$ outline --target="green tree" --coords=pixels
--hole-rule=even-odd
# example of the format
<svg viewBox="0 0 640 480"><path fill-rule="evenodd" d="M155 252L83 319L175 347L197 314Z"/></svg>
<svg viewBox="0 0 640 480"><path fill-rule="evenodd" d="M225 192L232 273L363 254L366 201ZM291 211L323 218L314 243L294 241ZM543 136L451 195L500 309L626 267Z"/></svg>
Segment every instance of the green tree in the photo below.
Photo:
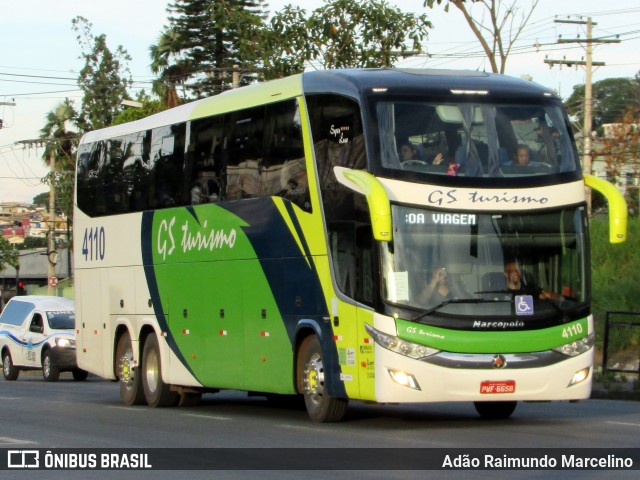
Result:
<svg viewBox="0 0 640 480"><path fill-rule="evenodd" d="M126 123L144 118L159 112L167 108L168 107L162 104L161 100L153 100L143 90L138 95L136 101L142 104L141 108L125 106L122 109L115 117L113 123L115 125Z"/></svg>
<svg viewBox="0 0 640 480"><path fill-rule="evenodd" d="M32 203L34 205L41 206L47 208L49 204L49 194L48 192L44 192L37 195L33 198Z"/></svg>
<svg viewBox="0 0 640 480"><path fill-rule="evenodd" d="M622 121L629 108L640 109L640 82L632 78L609 78L593 83L592 88L592 123L594 130L605 124ZM575 85L571 95L567 100L565 104L569 113L577 118L581 125L583 122L585 85Z"/></svg>
<svg viewBox="0 0 640 480"><path fill-rule="evenodd" d="M267 77L276 77L302 71L307 62L322 68L363 68L392 66L397 60L421 51L423 41L432 25L425 16L406 13L382 0L363 2L355 0L326 0L324 5L307 14L306 10L296 6L288 5L271 19L268 43L264 58Z"/></svg>
<svg viewBox="0 0 640 480"><path fill-rule="evenodd" d="M81 58L85 60L85 65L80 72L78 82L84 93L81 110L77 122L81 131L86 131L102 128L111 124L118 110L121 101L128 98L127 89L132 83L131 75L128 69L128 62L132 59L121 45L113 52L109 49L104 34L96 36L92 33L92 25L86 18L79 16L72 19L72 26L77 34L77 39L82 51Z"/></svg>
<svg viewBox="0 0 640 480"><path fill-rule="evenodd" d="M73 213L73 189L75 173L75 153L79 135L73 129L78 116L70 99L65 99L46 115L46 123L40 131L40 137L45 141L45 149L42 157L45 164L51 168L51 160L55 159L55 171L50 171L46 178L47 183L53 186L56 193L56 207L67 215L70 220Z"/></svg>
<svg viewBox="0 0 640 480"><path fill-rule="evenodd" d="M244 42L251 37L247 29L248 25L261 26L266 16L263 10L264 0L176 0L167 7L170 23L165 29L157 45L157 50L152 53L152 60L164 56L173 56L176 60L165 67L160 63L161 68L173 68L191 80L189 87L195 97L202 97L219 93L232 87L232 71L237 64L242 71L255 71L255 62L247 60L247 56L241 56L241 51L246 51L246 47L241 45L240 35L245 35ZM175 78L181 78L176 74Z"/></svg>
<svg viewBox="0 0 640 480"><path fill-rule="evenodd" d="M470 28L480 44L489 62L493 73L505 73L507 60L515 43L531 16L539 0L533 0L530 9L518 16L519 9L516 5L516 0L512 0L505 2L501 0L444 0L445 6L445 12L452 5L461 12ZM423 5L432 8L437 4L442 4L443 0L425 0ZM475 4L482 13L474 17L472 10Z"/></svg>
<svg viewBox="0 0 640 480"><path fill-rule="evenodd" d="M15 268L18 264L19 260L18 251L4 238L0 236L0 271L3 271L7 266L11 266Z"/></svg>

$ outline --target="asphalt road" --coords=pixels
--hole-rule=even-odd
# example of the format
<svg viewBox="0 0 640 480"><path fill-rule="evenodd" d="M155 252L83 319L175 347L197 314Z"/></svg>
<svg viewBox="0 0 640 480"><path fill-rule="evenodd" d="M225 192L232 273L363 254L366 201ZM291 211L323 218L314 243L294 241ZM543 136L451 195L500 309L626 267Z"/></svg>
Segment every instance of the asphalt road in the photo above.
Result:
<svg viewBox="0 0 640 480"><path fill-rule="evenodd" d="M287 408L260 397L249 397L244 392L225 392L204 396L201 404L195 407L160 409L126 406L120 403L117 384L91 377L85 382L74 382L69 374L62 374L58 383L44 383L38 373L22 374L16 382L8 382L0 378L0 448L19 449L96 448L100 449L185 448L347 448L422 449L491 448L497 453L507 448L640 448L640 405L636 402L609 400L591 400L580 402L520 403L511 419L504 421L480 420L472 404L370 405L352 401L346 420L338 424L315 424L309 421L304 409ZM252 475L245 471L190 472L184 475L168 471L126 473L120 472L7 472L0 472L0 478L89 478L125 478L254 478L319 478L336 477L336 472L309 471L285 472L271 470ZM577 472L513 471L420 472L374 471L338 472L341 478L479 478L490 472L492 478L558 478L561 473L563 478L636 478L637 472L590 471ZM287 454L295 454L290 450L282 450Z"/></svg>

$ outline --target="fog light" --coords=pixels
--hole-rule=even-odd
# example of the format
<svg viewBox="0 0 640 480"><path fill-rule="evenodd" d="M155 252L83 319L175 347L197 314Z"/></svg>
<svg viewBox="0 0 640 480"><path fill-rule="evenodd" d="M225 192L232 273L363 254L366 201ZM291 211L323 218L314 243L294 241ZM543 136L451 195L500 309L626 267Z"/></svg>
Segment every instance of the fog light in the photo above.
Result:
<svg viewBox="0 0 640 480"><path fill-rule="evenodd" d="M387 369L392 379L397 383L403 386L418 390L421 390L415 377L402 371Z"/></svg>
<svg viewBox="0 0 640 480"><path fill-rule="evenodd" d="M584 381L588 378L590 370L590 367L588 367L583 369L576 372L573 377L569 385L570 386L571 386L575 385Z"/></svg>

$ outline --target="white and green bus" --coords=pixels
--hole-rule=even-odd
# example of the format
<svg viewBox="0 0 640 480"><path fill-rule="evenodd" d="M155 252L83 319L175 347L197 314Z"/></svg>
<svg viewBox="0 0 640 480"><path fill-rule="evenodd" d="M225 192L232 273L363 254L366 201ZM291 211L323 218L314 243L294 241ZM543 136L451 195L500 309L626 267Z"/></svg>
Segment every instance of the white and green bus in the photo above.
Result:
<svg viewBox="0 0 640 480"><path fill-rule="evenodd" d="M579 400L590 397L594 357L594 325L590 310L590 262L585 185L601 190L609 199L611 242L622 242L626 234L626 209L620 193L604 181L583 175L563 104L553 92L531 82L479 72L371 69L318 71L226 92L133 122L85 134L79 145L74 225L78 365L106 379L118 379L123 403L154 406L191 405L205 393L231 389L269 395L301 395L312 421L340 421L350 399L383 403L472 401L482 417L508 418L519 401Z"/></svg>

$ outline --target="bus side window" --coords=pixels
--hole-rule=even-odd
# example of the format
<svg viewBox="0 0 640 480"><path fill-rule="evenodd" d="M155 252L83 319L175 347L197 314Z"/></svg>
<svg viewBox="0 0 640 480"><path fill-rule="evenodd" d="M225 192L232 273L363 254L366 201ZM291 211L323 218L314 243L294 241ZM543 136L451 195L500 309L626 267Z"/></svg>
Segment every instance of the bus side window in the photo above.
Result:
<svg viewBox="0 0 640 480"><path fill-rule="evenodd" d="M307 97L307 103L310 114L314 147L322 199L328 233L335 280L341 292L364 303L371 304L375 301L371 281L373 272L365 270L359 263L365 259L367 255L372 256L372 241L366 236L372 236L368 206L364 195L358 194L339 183L335 177L334 166L341 166L353 169L365 169L366 160L360 111L357 103L349 99L334 95L315 95Z"/></svg>
<svg viewBox="0 0 640 480"><path fill-rule="evenodd" d="M186 189L191 192L200 183L206 187L205 189L210 201L216 201L222 198L224 191L224 185L222 184L223 154L226 144L225 122L226 116L220 115L192 121L190 125L189 142L187 149L185 167L185 175ZM193 194L190 202L193 203Z"/></svg>
<svg viewBox="0 0 640 480"><path fill-rule="evenodd" d="M267 106L265 128L265 149L260 171L262 191L264 195L279 195L295 203L306 211L310 211L310 204L307 175L304 152L299 112L296 99Z"/></svg>
<svg viewBox="0 0 640 480"><path fill-rule="evenodd" d="M226 183L227 187L226 196L228 200L247 198L260 195L261 189L259 167L263 154L264 116L265 107L256 107L237 112L232 116L230 138L227 148Z"/></svg>
<svg viewBox="0 0 640 480"><path fill-rule="evenodd" d="M186 124L182 123L153 129L150 154L153 171L151 174L150 203L151 208L162 208L175 206L186 202L183 193L184 155L186 128Z"/></svg>

